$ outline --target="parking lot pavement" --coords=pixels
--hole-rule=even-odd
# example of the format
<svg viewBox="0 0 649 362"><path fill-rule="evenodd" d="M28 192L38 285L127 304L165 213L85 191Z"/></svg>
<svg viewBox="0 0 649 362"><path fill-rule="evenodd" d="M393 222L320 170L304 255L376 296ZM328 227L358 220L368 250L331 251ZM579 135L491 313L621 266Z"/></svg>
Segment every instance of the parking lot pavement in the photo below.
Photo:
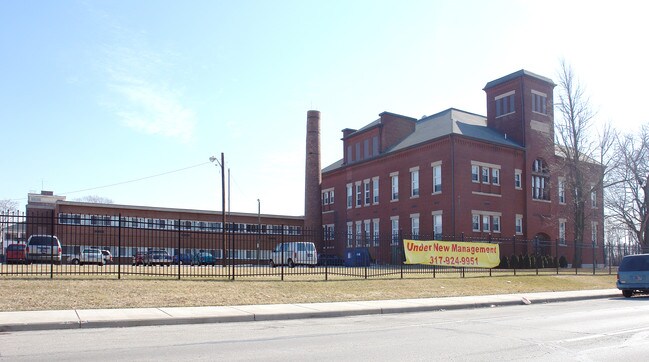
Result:
<svg viewBox="0 0 649 362"><path fill-rule="evenodd" d="M130 309L94 309L0 312L0 332L13 331L46 330L82 328L98 328L210 323L220 323L254 321L336 317L360 315L417 312L476 308L582 300L587 299L621 297L620 291L615 289L577 291L525 293L496 295L368 301L358 301L326 303L273 304L261 305L187 307L134 308Z"/></svg>

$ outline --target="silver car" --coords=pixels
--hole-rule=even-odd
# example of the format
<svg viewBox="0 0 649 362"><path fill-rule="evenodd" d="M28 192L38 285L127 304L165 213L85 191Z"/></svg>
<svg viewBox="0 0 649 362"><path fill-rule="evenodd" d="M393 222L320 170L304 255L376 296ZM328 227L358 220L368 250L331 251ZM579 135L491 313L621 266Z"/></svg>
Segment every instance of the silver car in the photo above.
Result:
<svg viewBox="0 0 649 362"><path fill-rule="evenodd" d="M27 263L38 262L42 262L51 263L59 265L61 264L62 256L62 247L58 238L53 235L31 235L27 242Z"/></svg>

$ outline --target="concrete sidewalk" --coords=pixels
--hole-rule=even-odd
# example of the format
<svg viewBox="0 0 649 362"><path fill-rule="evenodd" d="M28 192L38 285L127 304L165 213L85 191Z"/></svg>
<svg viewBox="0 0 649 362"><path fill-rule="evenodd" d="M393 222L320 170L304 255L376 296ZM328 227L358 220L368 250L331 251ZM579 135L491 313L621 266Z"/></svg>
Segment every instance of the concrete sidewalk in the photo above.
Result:
<svg viewBox="0 0 649 362"><path fill-rule="evenodd" d="M433 311L515 305L533 304L601 298L610 298L621 297L621 292L615 289L578 291L527 293L498 295L411 299L347 302L285 304L202 307L139 308L127 309L93 309L36 311L0 312L0 332L84 328L129 327L138 326L236 322L334 317L362 315Z"/></svg>

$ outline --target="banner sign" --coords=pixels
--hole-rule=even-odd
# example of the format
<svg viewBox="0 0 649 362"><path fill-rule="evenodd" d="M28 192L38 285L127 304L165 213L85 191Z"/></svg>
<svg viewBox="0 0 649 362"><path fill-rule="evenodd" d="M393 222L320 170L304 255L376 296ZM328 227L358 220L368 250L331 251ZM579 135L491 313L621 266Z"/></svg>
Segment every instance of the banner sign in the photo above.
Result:
<svg viewBox="0 0 649 362"><path fill-rule="evenodd" d="M420 264L446 266L463 267L494 268L500 264L499 244L468 242L446 241L433 241L411 240L404 240L404 241L404 250L406 258L406 264Z"/></svg>

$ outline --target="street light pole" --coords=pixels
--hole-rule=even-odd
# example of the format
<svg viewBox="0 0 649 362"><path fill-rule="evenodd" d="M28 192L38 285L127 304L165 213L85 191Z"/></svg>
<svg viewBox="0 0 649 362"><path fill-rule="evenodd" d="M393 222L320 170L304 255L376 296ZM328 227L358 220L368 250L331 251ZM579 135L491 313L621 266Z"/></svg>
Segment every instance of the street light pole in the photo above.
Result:
<svg viewBox="0 0 649 362"><path fill-rule="evenodd" d="M220 163L214 156L210 157L210 162L217 162L221 168L222 193L222 253L222 266L225 267L226 251L226 247L225 243L226 237L226 224L225 201L225 183L224 160L224 152L221 153L221 158Z"/></svg>
<svg viewBox="0 0 649 362"><path fill-rule="evenodd" d="M258 228L257 247L257 251L258 267L260 264L260 241L261 231L260 212L260 200L259 198L257 199L258 205Z"/></svg>

